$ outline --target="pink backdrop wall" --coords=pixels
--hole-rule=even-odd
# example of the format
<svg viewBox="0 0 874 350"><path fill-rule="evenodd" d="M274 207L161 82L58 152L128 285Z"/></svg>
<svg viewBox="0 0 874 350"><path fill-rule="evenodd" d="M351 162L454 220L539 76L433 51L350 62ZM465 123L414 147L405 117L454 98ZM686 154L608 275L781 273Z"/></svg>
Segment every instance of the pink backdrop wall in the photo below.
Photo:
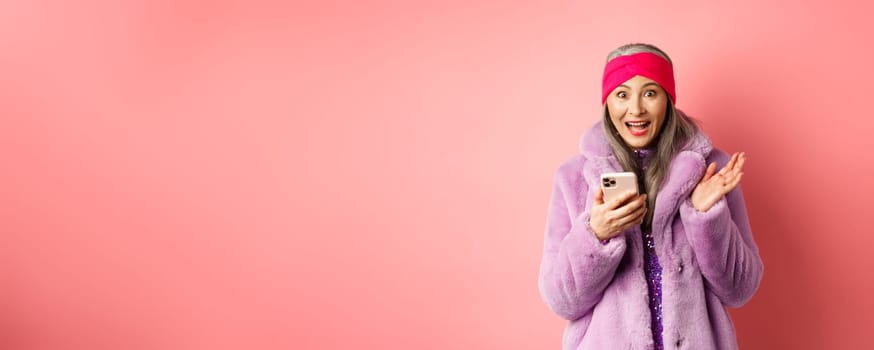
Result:
<svg viewBox="0 0 874 350"><path fill-rule="evenodd" d="M766 267L760 292L747 306L732 311L742 349L825 348L871 348L874 299L871 162L874 149L871 84L874 79L871 8L825 1L764 4L760 2L638 1L615 2L531 1L318 2L292 5L265 1L68 2L11 0L0 3L0 349L558 349L564 323L540 301L536 281L552 175L559 163L576 153L577 137L597 119L600 75L607 52L618 45L639 40L661 46L675 59L680 107L698 119L720 148L749 154L744 186L753 227Z"/></svg>

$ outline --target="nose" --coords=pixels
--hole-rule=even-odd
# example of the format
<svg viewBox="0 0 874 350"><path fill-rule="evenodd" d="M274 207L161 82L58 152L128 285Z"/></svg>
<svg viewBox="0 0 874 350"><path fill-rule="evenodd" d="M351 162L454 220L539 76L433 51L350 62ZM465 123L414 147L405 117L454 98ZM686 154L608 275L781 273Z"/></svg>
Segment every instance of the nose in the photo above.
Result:
<svg viewBox="0 0 874 350"><path fill-rule="evenodd" d="M632 101L630 101L628 110L628 114L632 116L638 116L646 113L646 111L643 106L640 100L641 99L632 99Z"/></svg>

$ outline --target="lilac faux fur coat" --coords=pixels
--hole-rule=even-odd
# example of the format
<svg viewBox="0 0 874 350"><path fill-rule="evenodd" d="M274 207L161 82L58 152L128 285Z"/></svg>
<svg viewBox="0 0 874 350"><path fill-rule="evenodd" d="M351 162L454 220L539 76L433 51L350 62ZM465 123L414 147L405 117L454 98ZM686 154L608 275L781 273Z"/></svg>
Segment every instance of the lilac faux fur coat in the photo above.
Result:
<svg viewBox="0 0 874 350"><path fill-rule="evenodd" d="M632 228L603 245L587 225L593 196L601 173L621 170L604 135L602 122L597 122L580 140L581 153L562 164L556 173L548 214L544 248L539 277L540 292L545 302L555 313L569 321L563 336L563 349L652 349L654 345L651 331L648 292L643 266L643 242L639 227ZM710 140L700 132L673 161L656 200L653 229L656 250L662 269L664 349L737 349L734 326L725 307L739 307L748 301L758 288L763 272L763 265L752 236L740 186L729 193L706 212L699 212L691 206L690 194L704 173L707 164L716 161L719 170L730 158L721 150L714 150Z"/></svg>

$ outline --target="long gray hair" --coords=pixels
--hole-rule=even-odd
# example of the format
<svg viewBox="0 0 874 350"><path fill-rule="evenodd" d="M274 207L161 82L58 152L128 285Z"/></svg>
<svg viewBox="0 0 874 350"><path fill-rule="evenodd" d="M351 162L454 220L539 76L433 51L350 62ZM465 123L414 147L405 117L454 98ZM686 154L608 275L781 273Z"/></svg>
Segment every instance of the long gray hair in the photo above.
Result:
<svg viewBox="0 0 874 350"><path fill-rule="evenodd" d="M676 154L680 152L698 131L696 122L675 107L669 96L664 123L654 141L655 145L654 149L645 172L639 166L634 156L633 151L620 136L610 117L609 112L605 103L603 117L603 124L607 139L618 161L625 171L631 171L637 175L642 193L647 193L647 211L642 226L646 228L651 228L657 195L668 170L670 163ZM643 52L649 52L661 56L672 64L671 60L666 53L654 46L649 44L634 43L621 46L610 53L607 58L607 63L618 57Z"/></svg>

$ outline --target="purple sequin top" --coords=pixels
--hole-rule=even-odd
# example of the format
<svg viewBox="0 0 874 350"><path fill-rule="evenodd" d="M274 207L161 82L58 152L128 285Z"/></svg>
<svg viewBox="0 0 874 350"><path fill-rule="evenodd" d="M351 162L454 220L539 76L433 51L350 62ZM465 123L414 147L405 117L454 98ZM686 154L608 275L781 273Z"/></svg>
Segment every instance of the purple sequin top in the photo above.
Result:
<svg viewBox="0 0 874 350"><path fill-rule="evenodd" d="M654 241L649 227L642 227L643 240L644 244L644 270L647 282L649 294L649 306L651 314L651 328L653 335L654 345L656 350L664 350L663 339L662 308L662 290L661 285L662 269L656 254ZM634 151L641 169L646 169L652 150L646 149L642 149Z"/></svg>

